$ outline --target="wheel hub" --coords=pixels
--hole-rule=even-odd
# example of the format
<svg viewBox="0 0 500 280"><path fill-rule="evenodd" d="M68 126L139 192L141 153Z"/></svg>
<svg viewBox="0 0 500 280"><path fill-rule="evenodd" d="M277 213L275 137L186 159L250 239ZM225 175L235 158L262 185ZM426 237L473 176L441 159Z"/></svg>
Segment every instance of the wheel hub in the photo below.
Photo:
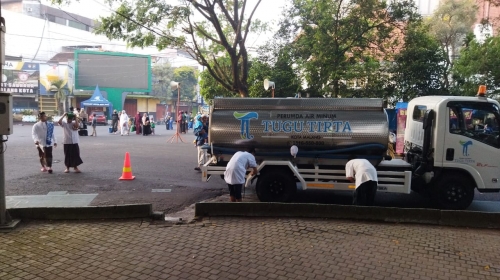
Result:
<svg viewBox="0 0 500 280"><path fill-rule="evenodd" d="M277 181L274 181L270 183L269 187L269 191L272 193L277 195L283 192L283 188L281 182Z"/></svg>
<svg viewBox="0 0 500 280"><path fill-rule="evenodd" d="M455 202L461 200L464 196L465 198L465 191L463 188L457 187L450 187L446 192L446 197L448 201L452 201Z"/></svg>

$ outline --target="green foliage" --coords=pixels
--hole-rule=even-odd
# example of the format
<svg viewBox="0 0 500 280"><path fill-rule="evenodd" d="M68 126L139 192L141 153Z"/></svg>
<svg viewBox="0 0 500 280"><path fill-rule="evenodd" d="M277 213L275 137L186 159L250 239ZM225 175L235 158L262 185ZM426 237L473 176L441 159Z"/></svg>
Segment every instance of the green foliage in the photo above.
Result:
<svg viewBox="0 0 500 280"><path fill-rule="evenodd" d="M237 97L240 95L234 92L227 89L212 76L208 70L206 70L201 72L199 86L200 84L200 93L204 100L208 101L213 99L217 97ZM218 67L217 68L221 71L220 75L230 75L231 70L230 61L229 57L220 57L213 63L217 63Z"/></svg>
<svg viewBox="0 0 500 280"><path fill-rule="evenodd" d="M403 29L406 23L418 19L413 1L391 1L389 5L384 1L373 0L355 1L321 0L294 0L292 5L285 13L287 18L281 23L280 34L293 34L293 40L291 52L295 62L310 87L306 90L316 95L339 97L342 91L342 97L346 97L345 92L340 90L348 87L348 82L354 79L365 80L364 87L354 90L361 95L368 96L379 94L386 83L375 79L382 78L378 61L391 60L387 56L401 43L396 31ZM368 76L366 71L374 72Z"/></svg>
<svg viewBox="0 0 500 280"><path fill-rule="evenodd" d="M449 89L451 83L450 79L453 66L453 59L459 54L462 43L466 35L472 31L472 26L476 20L478 9L474 0L443 0L439 5L429 20L430 29L430 33L437 39L446 55L444 62L445 70L440 78L444 81L443 85L445 89Z"/></svg>
<svg viewBox="0 0 500 280"><path fill-rule="evenodd" d="M55 101L56 99L57 112L60 116L62 111L61 108L61 102L65 101L66 95L66 93L64 87L66 83L62 80L56 80L51 83L51 91L54 95Z"/></svg>
<svg viewBox="0 0 500 280"><path fill-rule="evenodd" d="M446 55L437 41L428 32L428 27L420 22L415 22L409 26L406 34L404 38L404 45L400 53L395 56L394 63L391 68L390 71L397 90L393 96L394 101L400 100L407 101L418 96L447 94L448 92L444 86L441 79L445 72L445 67L443 63L446 59Z"/></svg>
<svg viewBox="0 0 500 280"><path fill-rule="evenodd" d="M301 92L301 86L300 79L296 71L292 66L290 54L290 48L288 43L276 36L269 43L259 49L259 56L252 61L249 73L249 80L250 84L249 91L251 97L271 97L272 95L271 89L265 90L263 84L265 79L275 82L275 86L274 97L294 97L296 93Z"/></svg>
<svg viewBox="0 0 500 280"><path fill-rule="evenodd" d="M475 95L479 85L487 85L488 93L499 94L500 82L500 68L497 66L500 65L500 37L496 36L496 37L487 38L483 44L478 43L476 40L468 40L466 43L467 47L462 50L459 58L455 63L453 70L453 77L456 84L452 92L457 95Z"/></svg>
<svg viewBox="0 0 500 280"><path fill-rule="evenodd" d="M29 110L27 109L25 110L24 110L20 113L23 115L33 115L33 110Z"/></svg>
<svg viewBox="0 0 500 280"><path fill-rule="evenodd" d="M156 65L152 67L153 82L152 91L151 95L156 96L164 101L168 100L172 98L170 87L170 82L174 80L174 70L170 64L162 64L160 65Z"/></svg>
<svg viewBox="0 0 500 280"><path fill-rule="evenodd" d="M175 82L179 82L181 86L180 87L180 100L185 101L193 101L196 95L196 88L198 81L198 71L193 67L184 66L184 67L175 68L173 77ZM177 99L177 91L173 91L173 95Z"/></svg>

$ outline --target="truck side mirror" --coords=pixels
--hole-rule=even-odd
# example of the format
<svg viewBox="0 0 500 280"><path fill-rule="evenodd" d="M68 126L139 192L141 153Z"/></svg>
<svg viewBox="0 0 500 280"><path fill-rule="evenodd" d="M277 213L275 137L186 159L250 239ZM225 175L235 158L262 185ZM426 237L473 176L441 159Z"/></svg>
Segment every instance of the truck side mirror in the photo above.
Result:
<svg viewBox="0 0 500 280"><path fill-rule="evenodd" d="M432 110L427 110L424 115L423 122L423 129L430 128L435 117L435 112Z"/></svg>

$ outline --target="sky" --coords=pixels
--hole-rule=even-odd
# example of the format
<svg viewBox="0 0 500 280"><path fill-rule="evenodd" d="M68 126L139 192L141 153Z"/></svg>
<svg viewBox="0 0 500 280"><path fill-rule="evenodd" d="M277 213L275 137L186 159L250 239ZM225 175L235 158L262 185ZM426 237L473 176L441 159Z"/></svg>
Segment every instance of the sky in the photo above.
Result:
<svg viewBox="0 0 500 280"><path fill-rule="evenodd" d="M69 5L64 4L60 6L60 8L66 11L87 17L96 19L102 16L107 16L111 14L111 11L108 5L102 0L72 0ZM276 30L278 21L281 15L283 8L290 0L262 0L253 18L257 18L264 22L268 22L272 30ZM254 48L262 44L273 35L274 32L268 32L263 34L259 34L255 36L250 37L247 43L247 47ZM247 11L257 3L257 0L249 0L247 6ZM41 0L41 3L47 5L52 6L51 1L49 0ZM59 6L53 6L58 8Z"/></svg>

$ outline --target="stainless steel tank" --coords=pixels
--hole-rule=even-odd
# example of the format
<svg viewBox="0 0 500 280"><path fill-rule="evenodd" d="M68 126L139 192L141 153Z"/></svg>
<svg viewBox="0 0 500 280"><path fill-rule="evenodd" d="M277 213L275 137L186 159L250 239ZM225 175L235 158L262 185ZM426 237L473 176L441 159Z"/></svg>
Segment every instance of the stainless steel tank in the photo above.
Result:
<svg viewBox="0 0 500 280"><path fill-rule="evenodd" d="M358 99L343 99L329 98L313 99L281 98L223 98L214 100L211 108L209 130L209 142L215 147L240 147L251 146L265 150L279 150L288 149L293 145L297 145L300 150L329 150L355 146L362 144L376 144L386 150L388 141L388 119L383 107L383 100L362 98Z"/></svg>

